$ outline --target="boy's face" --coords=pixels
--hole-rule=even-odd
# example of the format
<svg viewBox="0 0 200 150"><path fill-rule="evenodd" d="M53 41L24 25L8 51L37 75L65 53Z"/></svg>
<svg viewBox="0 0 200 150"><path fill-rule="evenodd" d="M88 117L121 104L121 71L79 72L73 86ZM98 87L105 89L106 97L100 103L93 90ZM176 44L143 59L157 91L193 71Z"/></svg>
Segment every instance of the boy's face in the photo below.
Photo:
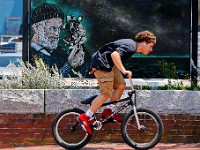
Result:
<svg viewBox="0 0 200 150"><path fill-rule="evenodd" d="M141 53L145 55L147 55L151 52L153 51L153 46L156 44L154 42L148 43L144 41L145 42L140 43L142 44L142 49Z"/></svg>

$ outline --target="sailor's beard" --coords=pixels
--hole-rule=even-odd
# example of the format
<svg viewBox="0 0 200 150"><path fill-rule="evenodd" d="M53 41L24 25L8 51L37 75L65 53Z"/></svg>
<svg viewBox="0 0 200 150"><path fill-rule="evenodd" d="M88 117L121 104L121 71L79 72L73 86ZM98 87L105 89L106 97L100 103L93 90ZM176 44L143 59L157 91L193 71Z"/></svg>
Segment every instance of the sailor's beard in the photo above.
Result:
<svg viewBox="0 0 200 150"><path fill-rule="evenodd" d="M48 37L44 37L39 39L39 44L42 45L47 48L51 50L56 49L58 45L58 38L57 37L49 36Z"/></svg>

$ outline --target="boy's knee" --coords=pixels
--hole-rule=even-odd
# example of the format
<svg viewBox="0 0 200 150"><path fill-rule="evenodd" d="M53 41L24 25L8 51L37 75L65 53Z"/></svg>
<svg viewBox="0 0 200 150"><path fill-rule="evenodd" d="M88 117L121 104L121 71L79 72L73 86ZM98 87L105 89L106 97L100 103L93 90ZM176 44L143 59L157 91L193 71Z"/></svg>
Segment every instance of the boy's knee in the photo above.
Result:
<svg viewBox="0 0 200 150"><path fill-rule="evenodd" d="M108 99L112 96L112 92L105 92L101 94L106 98L104 99Z"/></svg>

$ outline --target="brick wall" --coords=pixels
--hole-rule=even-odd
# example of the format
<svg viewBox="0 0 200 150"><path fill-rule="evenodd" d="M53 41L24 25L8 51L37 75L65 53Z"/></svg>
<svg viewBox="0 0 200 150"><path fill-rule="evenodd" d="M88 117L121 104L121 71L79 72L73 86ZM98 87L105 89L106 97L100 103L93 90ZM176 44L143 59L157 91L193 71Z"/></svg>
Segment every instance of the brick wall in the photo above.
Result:
<svg viewBox="0 0 200 150"><path fill-rule="evenodd" d="M37 114L8 114L2 113L0 116L0 148L11 147L23 146L32 145L55 144L54 140L52 136L51 129L52 122L56 114L45 114L41 113ZM163 121L164 127L164 134L161 142L168 143L200 143L200 115L178 115L172 114L174 115L162 115L161 117ZM120 127L120 123L110 123L102 126L104 127L99 131L94 131L94 136L91 142L124 142L121 136Z"/></svg>

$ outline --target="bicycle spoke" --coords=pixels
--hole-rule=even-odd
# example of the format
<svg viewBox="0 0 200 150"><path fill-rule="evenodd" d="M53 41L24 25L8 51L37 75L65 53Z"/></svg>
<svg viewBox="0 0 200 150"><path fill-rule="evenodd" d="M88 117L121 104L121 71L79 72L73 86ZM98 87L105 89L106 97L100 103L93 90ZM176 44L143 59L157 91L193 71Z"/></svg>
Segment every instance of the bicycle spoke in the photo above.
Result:
<svg viewBox="0 0 200 150"><path fill-rule="evenodd" d="M88 143L91 138L91 136L86 133L84 129L81 125L77 120L78 115L81 114L73 110L71 112L70 110L65 112L64 112L59 115L58 116L55 120L53 126L53 136L57 143L65 148L70 149L76 149L80 148L86 144Z"/></svg>
<svg viewBox="0 0 200 150"><path fill-rule="evenodd" d="M123 123L122 132L123 137L127 143L128 144L133 147L139 149L147 149L155 145L160 140L162 133L162 122L160 122L160 120L155 114L148 110L143 110L145 111L138 111L138 117L141 129L138 129L138 126L136 122L136 118L134 113L131 113L128 115Z"/></svg>

